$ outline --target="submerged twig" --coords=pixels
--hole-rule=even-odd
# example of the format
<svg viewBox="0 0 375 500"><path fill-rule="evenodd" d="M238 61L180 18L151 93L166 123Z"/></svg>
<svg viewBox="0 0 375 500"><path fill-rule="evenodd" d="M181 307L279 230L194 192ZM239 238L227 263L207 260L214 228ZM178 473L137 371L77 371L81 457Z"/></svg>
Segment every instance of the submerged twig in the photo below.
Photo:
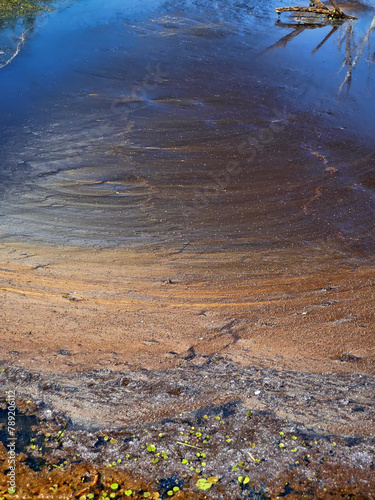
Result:
<svg viewBox="0 0 375 500"><path fill-rule="evenodd" d="M257 461L251 454L250 452L247 452L251 459L255 462Z"/></svg>
<svg viewBox="0 0 375 500"><path fill-rule="evenodd" d="M184 446L195 448L198 449L202 449L202 448L197 446L186 443L180 442L178 442L176 443Z"/></svg>
<svg viewBox="0 0 375 500"><path fill-rule="evenodd" d="M70 419L67 419L64 426L60 432L59 433L56 439L55 438L55 442L58 442L61 438L63 435L66 428L68 424L68 420Z"/></svg>

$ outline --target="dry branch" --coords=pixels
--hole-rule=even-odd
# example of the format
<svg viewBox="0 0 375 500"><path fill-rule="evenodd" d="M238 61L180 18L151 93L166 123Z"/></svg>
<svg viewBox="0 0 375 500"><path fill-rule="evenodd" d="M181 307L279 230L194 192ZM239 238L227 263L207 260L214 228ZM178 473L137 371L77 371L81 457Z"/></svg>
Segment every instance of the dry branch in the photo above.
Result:
<svg viewBox="0 0 375 500"><path fill-rule="evenodd" d="M340 16L344 16L345 18L345 15L342 10L338 7L335 1L336 0L330 0L331 3L334 8L334 11L338 13Z"/></svg>
<svg viewBox="0 0 375 500"><path fill-rule="evenodd" d="M334 12L326 8L324 9L312 7L302 7L296 6L294 7L289 7L277 8L275 9L278 14L282 12L288 12L286 11L297 12L308 12L320 14L328 15L333 13Z"/></svg>
<svg viewBox="0 0 375 500"><path fill-rule="evenodd" d="M283 12L305 12L325 15L329 19L335 18L338 19L357 19L356 17L345 14L336 4L335 0L329 0L334 8L334 10L330 9L326 6L319 0L312 0L312 2L316 7L298 7L300 6L291 7L275 8L276 12L279 14Z"/></svg>
<svg viewBox="0 0 375 500"><path fill-rule="evenodd" d="M312 3L316 6L314 7L319 8L329 10L328 7L325 6L324 3L319 0L312 0Z"/></svg>

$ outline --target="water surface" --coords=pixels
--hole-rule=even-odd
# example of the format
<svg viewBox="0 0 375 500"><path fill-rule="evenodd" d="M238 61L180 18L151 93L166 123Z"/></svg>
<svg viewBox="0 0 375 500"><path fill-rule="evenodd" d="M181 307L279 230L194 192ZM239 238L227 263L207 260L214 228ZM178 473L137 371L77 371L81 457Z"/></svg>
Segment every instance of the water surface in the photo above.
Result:
<svg viewBox="0 0 375 500"><path fill-rule="evenodd" d="M0 70L1 142L1 236L68 244L128 245L133 243L198 242L211 248L335 245L340 253L372 253L374 217L373 127L374 123L374 33L375 3L350 3L347 10L359 17L357 21L327 25L318 20L301 27L300 20L283 13L279 20L273 8L290 4L286 0L269 2L149 1L92 0L57 4L55 12L39 15L29 27L24 20L3 29L2 36L12 41L7 45L17 47L23 32L25 40L17 56Z"/></svg>

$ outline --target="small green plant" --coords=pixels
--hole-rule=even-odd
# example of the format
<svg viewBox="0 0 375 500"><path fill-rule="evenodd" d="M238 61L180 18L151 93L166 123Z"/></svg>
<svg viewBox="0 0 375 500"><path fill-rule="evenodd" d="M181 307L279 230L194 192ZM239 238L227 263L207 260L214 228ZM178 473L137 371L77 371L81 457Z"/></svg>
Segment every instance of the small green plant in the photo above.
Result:
<svg viewBox="0 0 375 500"><path fill-rule="evenodd" d="M244 476L239 476L238 478L238 482L243 485L245 485L249 483L250 482L250 478L248 476L242 477Z"/></svg>
<svg viewBox="0 0 375 500"><path fill-rule="evenodd" d="M211 488L212 484L212 483L207 480L208 479L202 478L197 481L196 486L197 486L199 490L207 490Z"/></svg>

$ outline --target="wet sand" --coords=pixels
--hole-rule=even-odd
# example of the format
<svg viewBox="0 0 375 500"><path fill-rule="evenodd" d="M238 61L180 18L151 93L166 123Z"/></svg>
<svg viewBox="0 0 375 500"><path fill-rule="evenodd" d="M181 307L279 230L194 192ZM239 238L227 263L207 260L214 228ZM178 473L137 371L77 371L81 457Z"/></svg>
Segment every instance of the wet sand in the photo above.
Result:
<svg viewBox="0 0 375 500"><path fill-rule="evenodd" d="M1 377L7 390L17 391L19 498L69 498L108 492L116 480L122 493L131 488L135 499L150 491L165 498L176 485L175 498L373 498L374 369L374 206L373 141L364 129L371 113L358 97L361 123L352 100L333 98L328 79L318 88L326 100L315 100L314 74L306 96L300 82L306 82L303 60L291 73L289 52L284 53L284 69L275 55L270 61L259 55L277 40L269 7L258 1L254 24L246 7L228 5L219 12L210 4L155 7L156 13L119 21L111 11L98 27L97 11L87 11L77 2L82 26L73 30L60 21L68 55L48 73L24 69L31 86L16 95L2 138L0 275ZM61 44L51 22L32 43L35 54L50 41L52 55ZM217 476L208 491L199 492L197 480ZM1 489L6 486L6 452L2 447ZM240 483L237 476L250 475L249 485ZM324 74L324 55L315 70ZM51 60L43 51L41 66ZM363 87L359 77L352 92ZM1 401L5 424L6 398ZM21 85L16 66L13 78ZM206 453L208 466L201 457L195 453ZM273 74L279 66L278 85ZM146 450L152 442L158 450Z"/></svg>
<svg viewBox="0 0 375 500"><path fill-rule="evenodd" d="M344 266L338 254L296 249L292 252L255 250L251 254L251 262L246 252L234 251L204 253L194 250L194 246L165 246L136 249L66 249L3 245L1 251L2 297L1 320L3 327L3 363L11 362L29 369L41 368L45 371L62 372L80 371L97 367L119 370L128 367L162 369L179 366L190 352L194 352L199 364L216 353L248 367L255 363L262 366L301 371L346 373L355 372L372 373L374 368L373 295L374 269L364 266ZM319 268L319 273L311 269L311 258Z"/></svg>

